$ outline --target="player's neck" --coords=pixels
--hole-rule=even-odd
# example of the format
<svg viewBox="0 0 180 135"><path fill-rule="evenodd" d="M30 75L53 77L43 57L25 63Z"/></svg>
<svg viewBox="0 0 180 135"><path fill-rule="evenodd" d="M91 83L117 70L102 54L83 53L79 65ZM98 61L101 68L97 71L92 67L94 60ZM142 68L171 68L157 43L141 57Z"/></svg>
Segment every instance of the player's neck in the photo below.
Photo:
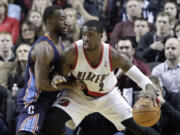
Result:
<svg viewBox="0 0 180 135"><path fill-rule="evenodd" d="M102 52L101 47L102 46L98 45L97 48L96 48L92 50L84 50L87 52L85 52L88 59L93 66L97 66L98 65L101 58L101 52L102 54L101 50Z"/></svg>
<svg viewBox="0 0 180 135"><path fill-rule="evenodd" d="M51 41L52 39L52 41L56 46L59 42L60 40L61 42L61 37L58 35L52 32L47 32L47 33L49 37Z"/></svg>

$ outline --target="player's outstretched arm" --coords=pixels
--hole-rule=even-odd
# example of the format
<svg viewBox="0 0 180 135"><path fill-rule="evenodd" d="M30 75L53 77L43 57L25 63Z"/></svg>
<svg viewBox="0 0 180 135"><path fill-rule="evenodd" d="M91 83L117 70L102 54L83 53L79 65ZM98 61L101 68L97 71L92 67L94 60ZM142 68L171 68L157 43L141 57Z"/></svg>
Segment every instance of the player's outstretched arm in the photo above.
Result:
<svg viewBox="0 0 180 135"><path fill-rule="evenodd" d="M146 94L147 95L150 97L156 98L155 92L156 88L152 83L148 77L146 76L134 65L132 63L126 55L119 53L115 50L116 49L111 48L111 56L112 70L115 70L117 68L121 68L124 73L135 82L144 90L146 90L150 93Z"/></svg>

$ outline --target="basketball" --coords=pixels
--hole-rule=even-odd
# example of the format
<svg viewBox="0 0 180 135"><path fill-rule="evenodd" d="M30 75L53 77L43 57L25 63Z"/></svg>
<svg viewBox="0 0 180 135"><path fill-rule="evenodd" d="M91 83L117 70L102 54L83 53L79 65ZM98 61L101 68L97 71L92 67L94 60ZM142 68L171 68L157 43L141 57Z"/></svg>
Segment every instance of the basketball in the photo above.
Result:
<svg viewBox="0 0 180 135"><path fill-rule="evenodd" d="M146 98L141 98L134 104L133 109L133 118L137 124L143 127L148 127L152 126L158 122L160 117L161 113L160 107L156 104L157 105L154 105L153 100Z"/></svg>

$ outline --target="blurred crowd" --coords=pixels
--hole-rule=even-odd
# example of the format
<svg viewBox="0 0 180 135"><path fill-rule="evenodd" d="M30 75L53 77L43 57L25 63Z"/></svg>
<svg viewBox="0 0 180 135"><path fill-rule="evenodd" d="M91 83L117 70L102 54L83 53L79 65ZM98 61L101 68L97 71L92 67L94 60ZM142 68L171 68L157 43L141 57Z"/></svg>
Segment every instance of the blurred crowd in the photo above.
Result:
<svg viewBox="0 0 180 135"><path fill-rule="evenodd" d="M146 75L157 77L161 88L166 89L161 92L169 95L162 94L162 97L174 110L170 112L168 107L162 107L162 113L170 119L164 118L171 123L170 126L165 125L158 129L164 135L175 135L174 133L166 131L168 126L168 128L172 126L171 130L176 131L176 123L180 122L180 104L177 100L173 105L169 99L170 92L176 95L180 92L180 0L0 0L0 135L15 135L15 126L17 113L16 108L16 99L18 92L24 85L25 79L24 81L26 63L28 59L28 54L32 45L38 37L42 36L47 31L42 20L42 16L45 8L50 5L57 5L63 8L67 17L68 33L66 37L62 37L63 45L66 47L71 46L73 42L81 38L81 28L84 23L89 20L99 20L104 25L104 31L102 41L108 43L120 53L123 53L128 56L133 63ZM118 79L118 84L117 84L121 91L120 93L125 97L132 107L141 89L131 80L122 73L121 69L118 69L114 72ZM177 117L171 112L176 111ZM161 103L164 105L165 101Z"/></svg>

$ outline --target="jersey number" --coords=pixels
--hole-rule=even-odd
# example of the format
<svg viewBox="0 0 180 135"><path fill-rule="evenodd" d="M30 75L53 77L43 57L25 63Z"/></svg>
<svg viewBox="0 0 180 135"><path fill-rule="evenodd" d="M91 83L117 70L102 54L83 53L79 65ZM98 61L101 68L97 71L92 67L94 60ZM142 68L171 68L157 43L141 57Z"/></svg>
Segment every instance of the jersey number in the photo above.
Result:
<svg viewBox="0 0 180 135"><path fill-rule="evenodd" d="M99 86L100 87L99 91L104 91L103 86L104 88L104 83L100 83Z"/></svg>

